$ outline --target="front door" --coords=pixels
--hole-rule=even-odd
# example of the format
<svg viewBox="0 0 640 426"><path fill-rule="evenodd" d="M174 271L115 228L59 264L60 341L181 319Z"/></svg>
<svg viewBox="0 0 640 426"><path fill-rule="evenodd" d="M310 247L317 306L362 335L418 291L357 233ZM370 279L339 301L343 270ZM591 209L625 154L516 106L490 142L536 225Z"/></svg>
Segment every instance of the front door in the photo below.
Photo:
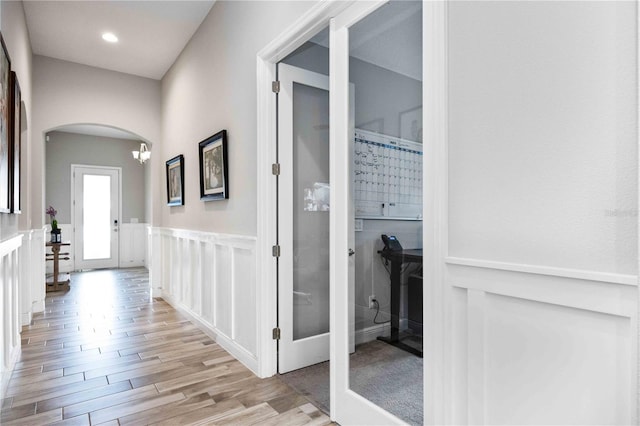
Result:
<svg viewBox="0 0 640 426"><path fill-rule="evenodd" d="M120 168L72 165L72 173L74 193L72 204L73 211L75 256L75 269L117 268L119 264L119 249L120 197Z"/></svg>

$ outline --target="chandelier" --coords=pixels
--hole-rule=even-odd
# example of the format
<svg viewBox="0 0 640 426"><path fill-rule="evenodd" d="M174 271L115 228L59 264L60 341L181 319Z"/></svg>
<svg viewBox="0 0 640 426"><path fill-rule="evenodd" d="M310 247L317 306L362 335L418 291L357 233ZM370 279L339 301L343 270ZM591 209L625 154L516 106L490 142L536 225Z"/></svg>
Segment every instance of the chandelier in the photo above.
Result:
<svg viewBox="0 0 640 426"><path fill-rule="evenodd" d="M139 151L132 151L133 158L143 164L148 160L149 160L151 156L151 152L147 147L146 143L142 142L140 146Z"/></svg>

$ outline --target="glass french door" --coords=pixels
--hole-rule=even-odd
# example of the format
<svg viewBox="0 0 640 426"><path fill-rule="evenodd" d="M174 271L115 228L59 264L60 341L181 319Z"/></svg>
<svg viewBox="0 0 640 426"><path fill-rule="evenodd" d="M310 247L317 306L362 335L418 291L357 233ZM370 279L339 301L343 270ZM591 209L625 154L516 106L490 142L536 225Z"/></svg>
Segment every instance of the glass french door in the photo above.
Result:
<svg viewBox="0 0 640 426"><path fill-rule="evenodd" d="M379 252L383 249L380 234L399 235L405 248L422 249L421 194L422 175L416 171L421 160L422 108L422 2L392 1L357 1L331 20L330 31L330 95L331 127L330 131L331 195L330 227L331 233L331 352L330 383L332 419L341 424L389 425L422 423L422 399L423 365L421 359L406 377L404 397L386 406L367 389L389 389L403 378L386 379L384 369L362 373L354 368L358 358L368 357L361 344L376 343L381 351L398 350L403 359L416 356L375 338L379 336L388 341L390 328L405 328L406 319L400 322L399 315L405 316L404 308L392 309L398 294L391 295L390 280ZM356 158L355 136L356 128L371 136L366 161L362 157ZM415 417L392 406L411 398L417 413ZM357 341L354 357L349 346L354 330L350 327L355 306ZM355 268L355 293L343 284L351 279ZM369 366L382 365L378 359L370 359ZM407 61L401 57L408 51L415 53ZM350 97L350 82L355 85L355 97ZM402 270L416 272L419 267L411 266ZM357 176L356 165L366 176ZM407 391L414 384L419 392ZM389 193L399 198L388 200ZM353 236L356 226L358 231L354 242ZM406 293L401 299L407 301Z"/></svg>
<svg viewBox="0 0 640 426"><path fill-rule="evenodd" d="M119 233L120 211L120 168L72 165L72 171L74 194L73 198L75 265L75 269L89 269L114 268L119 266Z"/></svg>
<svg viewBox="0 0 640 426"><path fill-rule="evenodd" d="M279 327L281 331L279 346L279 373L284 373L324 361L329 360L329 127L329 80L327 76L284 64L278 64L280 86L278 123L279 133L279 159L281 166L281 174L279 180L279 244L282 250L279 265Z"/></svg>

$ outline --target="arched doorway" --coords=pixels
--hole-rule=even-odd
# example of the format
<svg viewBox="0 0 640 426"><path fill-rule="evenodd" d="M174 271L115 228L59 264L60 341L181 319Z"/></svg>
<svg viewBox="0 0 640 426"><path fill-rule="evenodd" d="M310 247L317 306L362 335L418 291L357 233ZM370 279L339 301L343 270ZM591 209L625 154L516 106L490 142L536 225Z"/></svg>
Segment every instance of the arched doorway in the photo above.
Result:
<svg viewBox="0 0 640 426"><path fill-rule="evenodd" d="M140 150L140 144L144 142L151 148L150 142L127 130L105 125L79 123L60 126L45 132L45 207L52 206L57 212L56 220L62 231L62 239L71 243L68 258L60 263L60 270L66 272L82 269L143 266L147 263L146 229L151 217L150 162L142 164L132 157L132 151Z"/></svg>

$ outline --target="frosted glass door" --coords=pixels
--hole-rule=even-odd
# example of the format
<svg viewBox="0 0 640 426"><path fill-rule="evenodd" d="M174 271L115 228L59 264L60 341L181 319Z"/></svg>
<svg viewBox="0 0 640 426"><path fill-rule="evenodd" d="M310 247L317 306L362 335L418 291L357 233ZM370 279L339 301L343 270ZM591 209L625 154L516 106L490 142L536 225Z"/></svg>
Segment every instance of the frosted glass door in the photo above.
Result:
<svg viewBox="0 0 640 426"><path fill-rule="evenodd" d="M279 228L281 252L279 271L279 318L281 333L279 353L279 372L283 373L329 359L329 128L329 104L328 77L280 63L279 70L281 89L279 101L279 143L281 170L279 185Z"/></svg>
<svg viewBox="0 0 640 426"><path fill-rule="evenodd" d="M84 218L83 235L83 260L89 260L106 259L111 258L111 222L110 213L112 200L110 196L110 190L112 178L107 175L95 175L83 174L83 214Z"/></svg>
<svg viewBox="0 0 640 426"><path fill-rule="evenodd" d="M119 262L118 243L120 200L119 186L120 172L117 168L85 167L73 166L74 195L75 261L76 269L112 268L117 267Z"/></svg>
<svg viewBox="0 0 640 426"><path fill-rule="evenodd" d="M293 339L297 340L329 332L329 204L328 91L301 84L293 83L293 184L294 188L293 223Z"/></svg>

